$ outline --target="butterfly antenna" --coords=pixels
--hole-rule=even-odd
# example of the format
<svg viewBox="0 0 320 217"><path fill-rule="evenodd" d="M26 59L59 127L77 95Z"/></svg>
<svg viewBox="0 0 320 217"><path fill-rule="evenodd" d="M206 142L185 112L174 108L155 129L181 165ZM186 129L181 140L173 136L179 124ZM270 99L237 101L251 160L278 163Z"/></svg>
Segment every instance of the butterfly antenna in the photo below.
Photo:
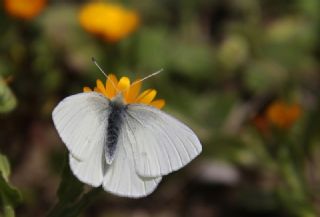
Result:
<svg viewBox="0 0 320 217"><path fill-rule="evenodd" d="M156 75L157 75L163 71L163 69L161 69L157 71L139 80L132 83L130 86L131 87L147 79Z"/></svg>
<svg viewBox="0 0 320 217"><path fill-rule="evenodd" d="M110 80L113 87L117 90L118 90L115 84L104 71L97 62L95 58L93 57L92 56L92 61L105 76L107 79L108 80Z"/></svg>

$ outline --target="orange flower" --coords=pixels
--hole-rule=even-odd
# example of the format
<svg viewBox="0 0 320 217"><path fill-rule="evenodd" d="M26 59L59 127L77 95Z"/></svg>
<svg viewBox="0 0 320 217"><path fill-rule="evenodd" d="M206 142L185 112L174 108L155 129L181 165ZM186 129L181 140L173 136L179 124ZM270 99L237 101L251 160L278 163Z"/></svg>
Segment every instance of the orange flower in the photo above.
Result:
<svg viewBox="0 0 320 217"><path fill-rule="evenodd" d="M266 117L270 123L279 128L284 129L290 128L294 123L301 115L301 106L297 104L294 104L290 105L285 103L281 101L276 101L269 106L266 111Z"/></svg>
<svg viewBox="0 0 320 217"><path fill-rule="evenodd" d="M157 92L155 89L148 89L139 94L141 87L142 83L138 80L134 81L130 86L130 79L127 77L121 77L119 81L115 75L109 74L105 85L99 78L96 82L96 86L93 90L88 87L84 87L83 90L85 92L89 92L94 91L103 94L107 98L111 100L116 96L120 94L123 94L124 103L128 104L135 103L140 103L150 105L160 109L165 105L165 100L161 99L154 100L156 96Z"/></svg>
<svg viewBox="0 0 320 217"><path fill-rule="evenodd" d="M29 20L33 18L39 14L42 10L46 4L46 0L4 0L4 7L8 14L12 16L27 20Z"/></svg>
<svg viewBox="0 0 320 217"><path fill-rule="evenodd" d="M81 10L79 16L80 23L83 28L88 32L102 37L107 41L112 42L116 42L124 38L134 31L137 27L139 23L139 17L137 13L133 11L124 8L120 5L112 3L95 2L85 5Z"/></svg>

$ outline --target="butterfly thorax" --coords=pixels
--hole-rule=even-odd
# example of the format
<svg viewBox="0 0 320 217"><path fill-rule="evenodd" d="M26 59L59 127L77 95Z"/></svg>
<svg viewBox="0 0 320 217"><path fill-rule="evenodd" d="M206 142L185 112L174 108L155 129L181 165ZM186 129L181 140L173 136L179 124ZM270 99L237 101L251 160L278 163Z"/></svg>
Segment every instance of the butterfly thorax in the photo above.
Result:
<svg viewBox="0 0 320 217"><path fill-rule="evenodd" d="M108 117L107 138L104 149L105 151L105 157L107 164L111 164L114 158L118 141L118 139L120 132L121 126L123 122L123 116L126 109L126 106L123 101L123 98L120 94L115 97L109 103L110 108L110 112Z"/></svg>
<svg viewBox="0 0 320 217"><path fill-rule="evenodd" d="M124 106L125 104L124 97L122 92L118 93L115 97L112 98L110 103L116 104L116 105L120 106Z"/></svg>

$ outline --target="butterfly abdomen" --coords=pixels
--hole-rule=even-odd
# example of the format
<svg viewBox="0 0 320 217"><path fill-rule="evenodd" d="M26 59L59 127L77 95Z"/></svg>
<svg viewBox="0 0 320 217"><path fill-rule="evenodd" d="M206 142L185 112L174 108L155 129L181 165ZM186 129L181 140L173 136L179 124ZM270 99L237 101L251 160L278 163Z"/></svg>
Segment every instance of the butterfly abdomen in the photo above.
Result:
<svg viewBox="0 0 320 217"><path fill-rule="evenodd" d="M126 108L124 105L120 105L116 103L112 102L110 102L110 111L108 119L107 136L106 146L105 149L106 159L110 161L111 162L114 156L115 151L118 140L120 130L123 120L122 116Z"/></svg>

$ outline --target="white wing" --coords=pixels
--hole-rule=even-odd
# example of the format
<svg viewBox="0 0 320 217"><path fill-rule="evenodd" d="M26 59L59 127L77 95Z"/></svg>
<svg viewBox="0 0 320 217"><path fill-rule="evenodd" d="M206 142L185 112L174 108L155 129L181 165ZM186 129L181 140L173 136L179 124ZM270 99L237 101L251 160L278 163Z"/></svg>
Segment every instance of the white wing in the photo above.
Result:
<svg viewBox="0 0 320 217"><path fill-rule="evenodd" d="M92 186L97 187L101 185L102 183L106 165L105 159L103 154L104 154L103 150L104 146L98 145L96 145L100 143L95 143L96 146L92 148L87 158L83 161L79 160L74 157L73 157L71 153L69 155L69 161L70 167L74 175L81 181Z"/></svg>
<svg viewBox="0 0 320 217"><path fill-rule="evenodd" d="M107 99L99 93L93 92L88 93L81 93L67 97L59 103L53 112L53 120L56 128L60 136L73 156L79 160L84 160L90 156L92 147L103 146L106 140L109 111L109 103Z"/></svg>
<svg viewBox="0 0 320 217"><path fill-rule="evenodd" d="M104 179L103 184L103 188L107 191L120 196L130 197L134 198L143 197L153 192L161 180L161 177L142 177L138 175L135 169L134 164L133 155L130 142L127 136L127 130L125 126L121 130L118 140L117 146L117 150L116 155L112 164L108 166Z"/></svg>
<svg viewBox="0 0 320 217"><path fill-rule="evenodd" d="M201 152L202 147L197 137L190 128L174 118L163 112L153 107L141 104L131 104L128 107L124 123L128 124L129 131L128 135L134 152L135 167L139 175L146 177L162 176L179 169L184 166L197 156Z"/></svg>

